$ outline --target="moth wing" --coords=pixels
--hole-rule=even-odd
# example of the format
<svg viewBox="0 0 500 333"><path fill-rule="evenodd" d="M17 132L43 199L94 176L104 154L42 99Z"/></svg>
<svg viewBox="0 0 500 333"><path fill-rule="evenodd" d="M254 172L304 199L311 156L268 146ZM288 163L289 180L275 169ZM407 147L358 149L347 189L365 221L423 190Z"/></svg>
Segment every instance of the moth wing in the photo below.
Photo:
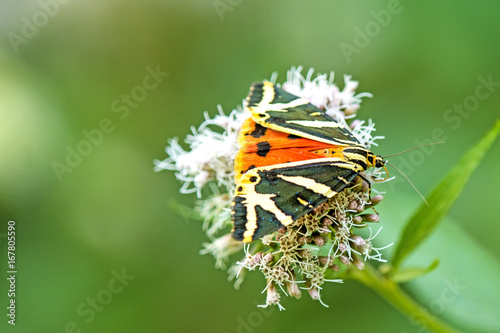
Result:
<svg viewBox="0 0 500 333"><path fill-rule="evenodd" d="M235 158L235 179L238 183L240 177L250 169L257 167L321 158L326 157L312 152L335 148L331 144L303 138L290 134L273 130L256 123L249 117L243 124L239 134L238 141L240 148Z"/></svg>
<svg viewBox="0 0 500 333"><path fill-rule="evenodd" d="M355 164L335 157L307 161L303 161L263 167L252 169L244 174L236 186L236 191L232 204L232 218L233 226L232 235L234 239L247 242L257 239L290 224L334 196L352 182L358 171Z"/></svg>
<svg viewBox="0 0 500 333"><path fill-rule="evenodd" d="M360 145L359 141L355 137L346 126L337 122L323 111L309 103L307 99L300 98L283 90L272 83L267 81L252 84L247 100L246 108L251 112L253 120L265 127L306 138L335 145L341 145L345 146Z"/></svg>
<svg viewBox="0 0 500 333"><path fill-rule="evenodd" d="M255 122L252 118L247 118L243 123L238 136L238 145L244 150L251 151L253 146L255 148L258 143L267 142L271 149L298 148L302 148L307 150L311 150L325 148L333 146L329 143L326 143L315 140L308 139L295 135L281 131L271 129L263 126Z"/></svg>

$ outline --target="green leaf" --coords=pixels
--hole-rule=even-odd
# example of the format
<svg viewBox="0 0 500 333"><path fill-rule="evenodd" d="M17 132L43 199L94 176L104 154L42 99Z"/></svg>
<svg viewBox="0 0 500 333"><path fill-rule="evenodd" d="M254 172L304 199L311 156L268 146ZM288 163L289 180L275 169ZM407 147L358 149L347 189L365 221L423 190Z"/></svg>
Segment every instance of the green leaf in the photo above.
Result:
<svg viewBox="0 0 500 333"><path fill-rule="evenodd" d="M391 279L397 283L402 283L410 281L418 278L422 276L427 274L437 268L439 264L439 259L435 259L428 267L420 267L408 268L401 270L395 271Z"/></svg>
<svg viewBox="0 0 500 333"><path fill-rule="evenodd" d="M500 273L500 262L495 250L491 248L487 248L480 238L472 236L470 231L465 230L458 221L445 217L442 223L404 262L404 267L424 267L429 265L429 259L439 257L439 265L434 271L419 278L406 283L404 289L423 306L427 308L432 314L441 318L463 332L500 332L500 317L497 312L500 307L500 284L498 280ZM412 215L415 194L402 192L389 200L384 200L383 204L378 208L384 227L375 240L377 246L382 246L391 242L404 228L399 221L407 221ZM391 257L391 248L386 248L383 257ZM379 268L390 277L391 270ZM488 189L486 193L490 196L494 189ZM419 326L417 331L424 332L423 328ZM449 287L457 284L457 288ZM412 321L416 326L418 321ZM493 230L488 232L497 232Z"/></svg>
<svg viewBox="0 0 500 333"><path fill-rule="evenodd" d="M454 202L458 197L471 174L478 165L498 135L500 130L500 118L488 133L474 146L466 153L463 156L456 166L450 171L434 189L428 198L429 207L423 203L406 225L404 230L401 236L392 261L393 267L397 269L405 258L420 244L426 239L446 215Z"/></svg>
<svg viewBox="0 0 500 333"><path fill-rule="evenodd" d="M480 240L474 238L455 221L445 218L445 222L426 240L425 245L420 247L405 261L405 265L418 266L428 262L427 258L439 255L440 259L440 265L432 274L428 274L406 284L405 288L422 304L430 308L433 312L463 332L500 332L500 319L498 315L500 307L500 285L497 280L500 275L500 265L494 251L484 247Z"/></svg>

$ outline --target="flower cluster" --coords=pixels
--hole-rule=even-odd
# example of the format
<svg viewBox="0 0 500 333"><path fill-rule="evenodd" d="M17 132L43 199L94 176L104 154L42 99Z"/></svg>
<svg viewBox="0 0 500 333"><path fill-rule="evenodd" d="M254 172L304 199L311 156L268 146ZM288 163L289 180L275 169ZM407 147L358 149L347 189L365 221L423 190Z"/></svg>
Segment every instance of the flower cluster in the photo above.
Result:
<svg viewBox="0 0 500 333"><path fill-rule="evenodd" d="M174 170L178 179L183 182L180 192L185 193L197 192L198 201L194 208L203 219L203 228L211 242L203 244L202 254L211 254L216 258L216 267L225 268L231 255L243 250L244 258L229 267L229 277L236 280L235 287L239 287L247 271L258 270L265 276L267 298L264 306L277 305L281 309L280 299L282 294L300 298L302 289L306 290L313 299L321 301L320 292L325 281L343 282L337 278L350 264L362 270L364 260L372 259L383 262L379 248L374 247L372 241L380 229L374 235L367 223L379 221L378 214L365 212L384 199L380 194L370 197L372 191L377 193L368 182L370 178L380 178L382 172L375 168L359 175L350 186L290 225L245 246L230 237L230 204L235 187L234 178L234 159L238 149L237 136L242 123L250 115L240 106L226 115L219 106L219 114L212 119L205 112L205 120L199 128L192 128L192 134L186 137L185 142L191 148L186 151L181 146L177 138L171 139L166 149L169 157L162 161L155 161L155 170ZM375 128L373 123L353 119L360 106L362 97L372 97L369 93L355 94L359 83L344 75L344 86L342 90L333 83L334 75L321 74L312 79L313 69L309 70L305 78L301 73L302 67L290 69L281 88L295 95L305 98L341 123L349 126L353 134L367 149L384 137L371 135ZM369 229L369 233L358 233L361 228Z"/></svg>

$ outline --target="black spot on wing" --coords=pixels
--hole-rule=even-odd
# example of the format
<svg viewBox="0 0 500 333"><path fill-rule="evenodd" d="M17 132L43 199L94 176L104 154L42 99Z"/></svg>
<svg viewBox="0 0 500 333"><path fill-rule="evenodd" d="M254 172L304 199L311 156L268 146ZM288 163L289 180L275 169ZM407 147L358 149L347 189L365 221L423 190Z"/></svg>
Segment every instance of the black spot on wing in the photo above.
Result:
<svg viewBox="0 0 500 333"><path fill-rule="evenodd" d="M301 138L302 137L293 134L289 134L287 138L293 140Z"/></svg>
<svg viewBox="0 0 500 333"><path fill-rule="evenodd" d="M255 125L255 129L250 133L246 133L245 135L250 135L255 138L259 138L265 135L267 130L267 128L260 125L256 123Z"/></svg>
<svg viewBox="0 0 500 333"><path fill-rule="evenodd" d="M262 157L266 157L266 156L269 152L271 148L271 145L266 141L262 141L264 142L259 142L257 145L257 155L261 156Z"/></svg>
<svg viewBox="0 0 500 333"><path fill-rule="evenodd" d="M261 179L265 179L265 182L270 182L271 186L277 179L277 174L272 170L264 170L260 172L259 172Z"/></svg>

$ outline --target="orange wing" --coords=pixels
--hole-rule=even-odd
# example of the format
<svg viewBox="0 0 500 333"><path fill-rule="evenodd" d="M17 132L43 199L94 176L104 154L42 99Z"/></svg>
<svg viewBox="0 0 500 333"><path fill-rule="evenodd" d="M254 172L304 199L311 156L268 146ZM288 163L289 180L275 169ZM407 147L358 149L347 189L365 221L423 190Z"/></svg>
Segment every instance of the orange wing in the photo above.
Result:
<svg viewBox="0 0 500 333"><path fill-rule="evenodd" d="M327 157L340 156L342 149L337 149L339 146L303 138L295 135L277 131L259 125L249 118L243 124L238 137L238 142L240 149L235 158L235 179L237 183L241 176L249 170L258 167Z"/></svg>

